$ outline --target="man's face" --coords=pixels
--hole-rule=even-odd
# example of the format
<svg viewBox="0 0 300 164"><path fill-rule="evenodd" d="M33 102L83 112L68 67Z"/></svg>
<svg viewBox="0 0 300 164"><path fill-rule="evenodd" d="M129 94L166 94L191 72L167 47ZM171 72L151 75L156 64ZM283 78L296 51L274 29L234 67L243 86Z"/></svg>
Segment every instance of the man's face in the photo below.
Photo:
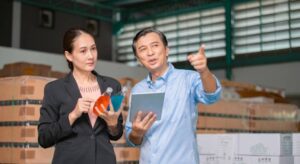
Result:
<svg viewBox="0 0 300 164"><path fill-rule="evenodd" d="M163 43L158 34L151 32L139 38L136 43L136 54L138 59L141 63L143 65L151 72L159 72L164 71L165 68L167 68L167 57L169 52L169 48L165 47Z"/></svg>

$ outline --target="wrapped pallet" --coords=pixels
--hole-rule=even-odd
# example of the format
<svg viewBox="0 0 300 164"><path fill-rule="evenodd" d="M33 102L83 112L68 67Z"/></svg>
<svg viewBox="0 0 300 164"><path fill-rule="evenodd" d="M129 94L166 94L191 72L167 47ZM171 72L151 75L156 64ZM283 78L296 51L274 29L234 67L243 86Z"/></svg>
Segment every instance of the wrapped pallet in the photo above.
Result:
<svg viewBox="0 0 300 164"><path fill-rule="evenodd" d="M44 87L50 81L54 80L54 78L50 78L37 76L24 76L10 77L0 78L0 90L3 92L0 96L0 143L1 141L0 150L1 155L0 159L0 163L34 163L38 164L47 163L51 163L54 148L44 149L39 147L37 141L37 127L39 116L39 112L43 97ZM14 69L11 65L9 69ZM45 67L45 69L49 67Z"/></svg>
<svg viewBox="0 0 300 164"><path fill-rule="evenodd" d="M199 104L198 108L199 114L198 125L198 129L225 130L229 132L298 132L298 123L299 110L297 106L292 104L270 103L256 103L244 101L234 100L230 101L226 100L221 100L216 103L211 105L207 105Z"/></svg>

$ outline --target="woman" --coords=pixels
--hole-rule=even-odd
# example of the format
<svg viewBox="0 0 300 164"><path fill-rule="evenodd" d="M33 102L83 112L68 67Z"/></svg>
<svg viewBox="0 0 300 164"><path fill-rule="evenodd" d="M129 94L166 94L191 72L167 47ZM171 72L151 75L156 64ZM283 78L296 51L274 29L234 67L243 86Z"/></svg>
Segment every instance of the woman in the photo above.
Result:
<svg viewBox="0 0 300 164"><path fill-rule="evenodd" d="M114 110L106 111L99 117L95 115L92 111L93 106L97 98L110 86L113 90L113 95L121 90L121 86L119 82L112 78L99 75L94 71L97 60L97 48L93 36L83 29L77 28L71 28L65 33L63 41L64 54L67 60L71 72L65 77L49 83L45 86L43 103L40 112L40 118L38 128L38 141L41 146L45 148L55 145L55 150L52 163L56 164L79 163L93 164L97 163L112 164L117 163L112 145L109 140L117 140L121 137L123 132L122 117L120 114L121 110L114 112Z"/></svg>

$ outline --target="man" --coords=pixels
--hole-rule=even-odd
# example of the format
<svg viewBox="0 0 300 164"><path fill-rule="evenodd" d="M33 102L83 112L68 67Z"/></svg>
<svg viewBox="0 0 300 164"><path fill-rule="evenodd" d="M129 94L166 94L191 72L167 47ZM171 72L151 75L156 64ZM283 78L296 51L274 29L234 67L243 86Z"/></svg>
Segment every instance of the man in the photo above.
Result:
<svg viewBox="0 0 300 164"><path fill-rule="evenodd" d="M220 84L215 77L210 71L207 66L207 61L204 50L204 45L199 48L198 54L188 56L188 60L196 71L175 69L172 64L167 61L169 53L168 43L164 34L157 30L152 28L146 28L137 33L133 40L132 48L135 55L141 64L149 71L149 75L143 80L134 86L131 93L160 92L165 92L164 102L160 121L156 119L156 115L152 112L145 114L138 112L133 122L131 122L127 118L125 129L127 141L132 145L141 147L140 163L143 164L199 164L196 136L196 128L198 112L196 106L199 102L207 104L213 103L219 99L221 90Z"/></svg>

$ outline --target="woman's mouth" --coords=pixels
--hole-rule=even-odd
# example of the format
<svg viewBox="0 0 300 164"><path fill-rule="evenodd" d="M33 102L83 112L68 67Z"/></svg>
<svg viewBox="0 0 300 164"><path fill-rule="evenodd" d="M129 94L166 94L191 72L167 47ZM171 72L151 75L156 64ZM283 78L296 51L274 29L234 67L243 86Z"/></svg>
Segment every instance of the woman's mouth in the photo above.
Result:
<svg viewBox="0 0 300 164"><path fill-rule="evenodd" d="M91 63L87 63L87 65L92 66L90 65L94 65L94 64L92 61Z"/></svg>

